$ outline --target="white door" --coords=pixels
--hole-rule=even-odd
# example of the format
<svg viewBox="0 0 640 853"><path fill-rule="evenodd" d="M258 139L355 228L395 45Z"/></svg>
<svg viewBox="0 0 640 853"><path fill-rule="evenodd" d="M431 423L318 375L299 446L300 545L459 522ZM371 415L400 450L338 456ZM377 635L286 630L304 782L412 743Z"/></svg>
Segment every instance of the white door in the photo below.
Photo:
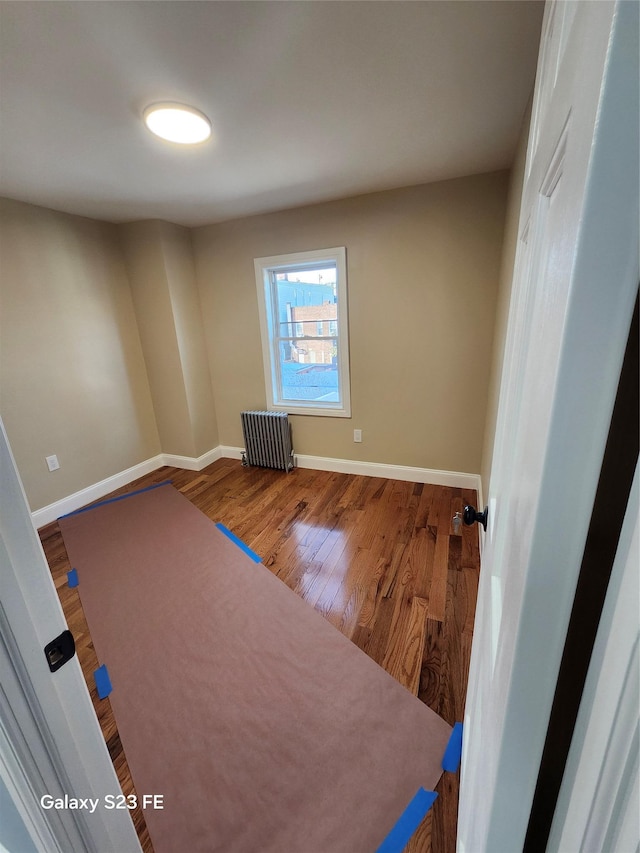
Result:
<svg viewBox="0 0 640 853"><path fill-rule="evenodd" d="M80 853L84 851L132 853L141 849L128 811L106 810L105 795L121 793L92 705L77 658L73 658L54 673L50 673L43 648L67 627L47 564L30 515L24 491L0 419L0 772L3 784L2 796L9 797L14 805L3 814L0 843L10 837L29 837L32 845L21 849L34 849L42 853ZM63 798L66 793L70 798L98 800L95 811L43 808L42 797Z"/></svg>
<svg viewBox="0 0 640 853"><path fill-rule="evenodd" d="M638 284L638 3L622 2L554 2L546 6L527 158L493 464L488 493L489 523L484 545L466 710L458 832L459 850L468 853L515 853L523 846L561 658Z"/></svg>

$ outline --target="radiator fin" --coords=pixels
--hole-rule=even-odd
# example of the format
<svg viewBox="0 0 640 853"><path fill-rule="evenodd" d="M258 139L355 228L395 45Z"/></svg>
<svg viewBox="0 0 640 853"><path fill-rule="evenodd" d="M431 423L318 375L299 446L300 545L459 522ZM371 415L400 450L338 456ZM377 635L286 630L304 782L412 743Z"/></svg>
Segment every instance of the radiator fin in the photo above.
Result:
<svg viewBox="0 0 640 853"><path fill-rule="evenodd" d="M290 424L287 413L260 411L246 411L241 413L241 417L245 446L246 464L256 466L280 469L288 472L294 467L293 452Z"/></svg>

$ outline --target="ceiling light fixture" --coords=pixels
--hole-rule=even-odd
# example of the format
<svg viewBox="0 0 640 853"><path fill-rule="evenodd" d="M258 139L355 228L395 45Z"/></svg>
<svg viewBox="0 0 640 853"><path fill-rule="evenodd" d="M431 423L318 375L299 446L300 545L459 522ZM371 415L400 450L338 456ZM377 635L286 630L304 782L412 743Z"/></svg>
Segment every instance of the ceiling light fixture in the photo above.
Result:
<svg viewBox="0 0 640 853"><path fill-rule="evenodd" d="M145 124L151 132L165 140L181 144L195 144L207 140L211 135L211 124L208 118L197 109L177 103L153 103L144 110L143 117Z"/></svg>

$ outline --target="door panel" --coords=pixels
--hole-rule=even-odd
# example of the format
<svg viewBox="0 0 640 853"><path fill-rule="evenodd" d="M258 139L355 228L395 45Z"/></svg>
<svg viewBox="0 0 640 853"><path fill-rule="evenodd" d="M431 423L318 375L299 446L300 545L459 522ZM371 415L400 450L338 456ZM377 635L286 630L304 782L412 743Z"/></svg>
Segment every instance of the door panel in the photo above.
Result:
<svg viewBox="0 0 640 853"><path fill-rule="evenodd" d="M607 436L638 280L638 86L637 3L547 4L534 102L534 123L525 170L515 268L488 501L492 513L483 553L466 711L459 821L459 850L498 853L522 849L585 540Z"/></svg>

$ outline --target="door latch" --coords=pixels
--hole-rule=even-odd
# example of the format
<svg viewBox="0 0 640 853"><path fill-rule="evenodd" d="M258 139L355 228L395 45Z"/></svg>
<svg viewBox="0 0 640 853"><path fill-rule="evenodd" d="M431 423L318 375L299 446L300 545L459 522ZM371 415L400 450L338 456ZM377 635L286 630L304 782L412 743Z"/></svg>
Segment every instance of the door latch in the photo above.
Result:
<svg viewBox="0 0 640 853"><path fill-rule="evenodd" d="M73 635L69 630L65 630L60 635L45 646L44 652L50 671L55 672L75 655L75 641Z"/></svg>

